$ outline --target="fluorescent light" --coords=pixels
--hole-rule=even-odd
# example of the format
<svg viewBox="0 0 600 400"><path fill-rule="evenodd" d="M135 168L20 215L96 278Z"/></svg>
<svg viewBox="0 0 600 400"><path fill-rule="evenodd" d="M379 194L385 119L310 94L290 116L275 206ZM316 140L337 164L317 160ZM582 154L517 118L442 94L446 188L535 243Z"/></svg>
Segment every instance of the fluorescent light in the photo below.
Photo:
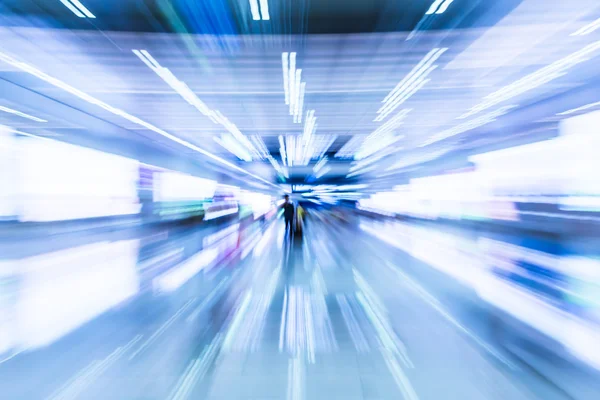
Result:
<svg viewBox="0 0 600 400"><path fill-rule="evenodd" d="M329 158L325 157L321 159L315 164L315 165L313 169L314 172L316 173L327 163L328 159Z"/></svg>
<svg viewBox="0 0 600 400"><path fill-rule="evenodd" d="M444 1L445 0L435 0L434 3L433 2L428 10L427 9L426 15L430 15L435 13L438 8Z"/></svg>
<svg viewBox="0 0 600 400"><path fill-rule="evenodd" d="M244 169L204 149L171 134L139 118L127 113L108 104L47 74L28 64L18 61L12 57L0 51L0 60L22 71L30 74L83 100L98 106L107 111L115 115L122 117L135 124L141 126L194 151L204 155L232 169L245 174L270 185L278 188L278 186L267 180Z"/></svg>
<svg viewBox="0 0 600 400"><path fill-rule="evenodd" d="M283 78L284 84L285 100L285 104L288 105L290 104L289 81L289 53L287 52L283 52L282 55L282 62Z"/></svg>
<svg viewBox="0 0 600 400"><path fill-rule="evenodd" d="M146 50L138 50L134 49L132 52L179 94L191 105L214 122L223 125L233 136L237 140L241 146L246 148L255 156L262 159L260 153L244 134L242 134L235 124L230 121L219 111L212 110L196 96L194 92L183 82L177 79L171 71L167 68L162 67Z"/></svg>
<svg viewBox="0 0 600 400"><path fill-rule="evenodd" d="M290 55L289 74L288 72L289 77L288 84L289 88L290 102L289 106L290 114L292 116L295 105L296 97L295 92L296 84L295 80L296 76L296 52L292 52Z"/></svg>
<svg viewBox="0 0 600 400"><path fill-rule="evenodd" d="M570 36L582 36L590 34L599 28L600 28L600 18L584 26L578 30L572 33Z"/></svg>
<svg viewBox="0 0 600 400"><path fill-rule="evenodd" d="M300 92L300 105L299 105L296 117L297 117L297 122L300 123L302 122L302 118L304 106L304 100L306 84L307 83L303 82L301 83Z"/></svg>
<svg viewBox="0 0 600 400"><path fill-rule="evenodd" d="M441 14L445 12L454 0L435 0L427 11L426 14L427 15L437 14Z"/></svg>
<svg viewBox="0 0 600 400"><path fill-rule="evenodd" d="M306 145L310 142L311 137L315 130L316 124L315 126L316 118L317 117L314 117L315 110L309 110L306 115L304 128L303 135L303 139Z"/></svg>
<svg viewBox="0 0 600 400"><path fill-rule="evenodd" d="M289 135L285 137L286 142L287 158L287 162L290 167L294 165L294 163L296 155L296 140L295 136L291 135Z"/></svg>
<svg viewBox="0 0 600 400"><path fill-rule="evenodd" d="M574 66L590 59L593 53L600 49L600 40L588 45L580 50L550 64L492 93L484 98L482 102L473 107L467 112L460 116L459 119L467 118L473 115L497 105L505 101L539 87L549 82L567 74L568 70Z"/></svg>
<svg viewBox="0 0 600 400"><path fill-rule="evenodd" d="M48 122L48 121L28 114L9 108L8 107L0 106L0 111L1 111L19 116L28 119L38 122Z"/></svg>
<svg viewBox="0 0 600 400"><path fill-rule="evenodd" d="M95 18L96 18L94 14L93 14L78 0L70 0L70 2L82 12L86 17L94 19Z"/></svg>
<svg viewBox="0 0 600 400"><path fill-rule="evenodd" d="M436 14L441 14L445 12L447 10L450 5L454 0L446 0L436 12Z"/></svg>
<svg viewBox="0 0 600 400"><path fill-rule="evenodd" d="M314 176L318 179L322 177L324 175L331 171L331 167L329 166L327 166L323 168Z"/></svg>
<svg viewBox="0 0 600 400"><path fill-rule="evenodd" d="M399 82L396 86L383 100L384 105L377 111L378 117L374 120L381 121L401 104L413 95L425 85L429 80L425 78L438 67L432 65L448 48L434 48L414 67L404 79Z"/></svg>
<svg viewBox="0 0 600 400"><path fill-rule="evenodd" d="M267 158L271 155L261 137L257 135L253 135L249 137L254 146L257 150L261 158L262 159Z"/></svg>
<svg viewBox="0 0 600 400"><path fill-rule="evenodd" d="M92 19L96 18L95 15L90 12L79 0L60 0L70 11L80 18L92 18Z"/></svg>
<svg viewBox="0 0 600 400"><path fill-rule="evenodd" d="M268 1L269 0L260 0L260 6L262 18L262 20L270 20Z"/></svg>
<svg viewBox="0 0 600 400"><path fill-rule="evenodd" d="M300 92L301 88L301 78L302 72L301 68L296 70L295 81L295 85L294 92L296 97L294 101L294 108L292 111L295 118L296 120L298 115L299 110L299 106L301 94Z"/></svg>
<svg viewBox="0 0 600 400"><path fill-rule="evenodd" d="M283 164L285 165L283 166L287 166L287 159L285 143L284 139L282 135L280 135L279 138L280 148L280 152Z"/></svg>
<svg viewBox="0 0 600 400"><path fill-rule="evenodd" d="M560 116L563 115L567 115L575 113L581 111L599 106L600 106L600 101L592 103L576 108L566 111L556 114Z"/></svg>
<svg viewBox="0 0 600 400"><path fill-rule="evenodd" d="M230 135L224 135L220 138L218 137L214 137L214 140L223 147L240 159L248 162L252 161L252 156L245 149L240 146L238 142L234 140Z"/></svg>
<svg viewBox="0 0 600 400"><path fill-rule="evenodd" d="M261 20L261 17L259 9L258 0L249 0L251 12L253 20Z"/></svg>
<svg viewBox="0 0 600 400"><path fill-rule="evenodd" d="M297 54L294 52L290 53L284 52L282 54L282 66L284 82L285 102L289 107L289 114L293 116L293 123L300 123L302 119L304 103L304 99L306 88L306 83L302 81L302 69L296 69L296 58Z"/></svg>
<svg viewBox="0 0 600 400"><path fill-rule="evenodd" d="M336 152L335 157L338 158L352 158L366 139L365 135L355 135L346 142L342 148Z"/></svg>

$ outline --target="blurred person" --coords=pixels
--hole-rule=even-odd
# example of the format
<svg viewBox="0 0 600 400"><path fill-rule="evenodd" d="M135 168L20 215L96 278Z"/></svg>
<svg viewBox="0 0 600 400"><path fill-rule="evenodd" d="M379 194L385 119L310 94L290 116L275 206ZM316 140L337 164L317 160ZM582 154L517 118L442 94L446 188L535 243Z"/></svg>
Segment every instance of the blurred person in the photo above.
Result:
<svg viewBox="0 0 600 400"><path fill-rule="evenodd" d="M280 206L284 212L283 212L285 223L285 228L289 235L289 237L292 237L293 231L293 222L294 218L295 210L294 206L290 200L289 195L286 194L284 197L284 203Z"/></svg>

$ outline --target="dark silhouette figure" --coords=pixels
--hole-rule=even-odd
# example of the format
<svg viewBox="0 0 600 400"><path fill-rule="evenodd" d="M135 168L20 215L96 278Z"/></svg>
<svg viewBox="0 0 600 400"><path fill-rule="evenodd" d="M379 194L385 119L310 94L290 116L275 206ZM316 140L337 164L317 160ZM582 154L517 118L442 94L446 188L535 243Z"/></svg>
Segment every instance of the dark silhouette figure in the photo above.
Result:
<svg viewBox="0 0 600 400"><path fill-rule="evenodd" d="M289 195L284 195L284 203L280 206L284 211L284 216L286 232L290 235L288 236L291 237L293 233L293 224L294 216L295 212L294 205L290 202Z"/></svg>

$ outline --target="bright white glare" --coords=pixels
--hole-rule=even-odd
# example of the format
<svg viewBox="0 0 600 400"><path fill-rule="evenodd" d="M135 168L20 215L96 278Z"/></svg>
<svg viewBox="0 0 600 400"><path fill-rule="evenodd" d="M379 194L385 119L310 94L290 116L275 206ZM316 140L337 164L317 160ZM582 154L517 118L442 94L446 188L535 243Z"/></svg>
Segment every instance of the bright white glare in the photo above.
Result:
<svg viewBox="0 0 600 400"><path fill-rule="evenodd" d="M1 111L19 116L28 119L38 122L48 122L48 121L22 112L7 107L1 106L0 107L0 111Z"/></svg>
<svg viewBox="0 0 600 400"><path fill-rule="evenodd" d="M584 26L578 30L572 33L570 36L582 36L587 35L592 33L599 28L600 28L600 18Z"/></svg>
<svg viewBox="0 0 600 400"><path fill-rule="evenodd" d="M217 182L215 181L175 172L165 172L155 173L155 181L153 197L155 202L184 201L189 200L199 201L212 198L216 190Z"/></svg>
<svg viewBox="0 0 600 400"><path fill-rule="evenodd" d="M19 161L18 150L18 142L10 129L0 126L0 221L4 218L9 219L16 219L19 208L19 175L17 171Z"/></svg>
<svg viewBox="0 0 600 400"><path fill-rule="evenodd" d="M20 180L19 196L20 210L19 220L24 221L54 221L120 215L131 215L139 213L140 206L136 189L139 165L137 161L114 155L52 140L26 139L19 142L20 156L17 166Z"/></svg>
<svg viewBox="0 0 600 400"><path fill-rule="evenodd" d="M159 277L155 278L153 284L156 289L161 292L171 292L179 288L203 269L210 265L219 255L219 248L211 248L209 249L203 250L178 266L173 268Z"/></svg>
<svg viewBox="0 0 600 400"><path fill-rule="evenodd" d="M259 10L258 0L249 0L251 12L253 20L260 20L261 18L261 16Z"/></svg>
<svg viewBox="0 0 600 400"><path fill-rule="evenodd" d="M22 347L36 348L48 345L63 337L96 317L135 295L139 290L139 280L135 268L138 254L139 240L103 242L68 249L27 258L18 261L18 277L20 292L15 306L17 337Z"/></svg>
<svg viewBox="0 0 600 400"><path fill-rule="evenodd" d="M269 8L268 4L268 0L260 0L260 5L262 20L270 20Z"/></svg>

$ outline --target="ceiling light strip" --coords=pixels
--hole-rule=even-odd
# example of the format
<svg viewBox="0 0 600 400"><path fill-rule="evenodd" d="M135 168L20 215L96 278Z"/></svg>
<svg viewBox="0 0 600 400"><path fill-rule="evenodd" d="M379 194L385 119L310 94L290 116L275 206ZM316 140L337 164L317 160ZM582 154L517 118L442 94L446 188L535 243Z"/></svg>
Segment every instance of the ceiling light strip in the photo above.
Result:
<svg viewBox="0 0 600 400"><path fill-rule="evenodd" d="M426 69L442 55L448 48L434 48L415 66L403 80L399 82L393 90L386 96L382 102L385 103L389 101L411 78L415 74L420 74Z"/></svg>
<svg viewBox="0 0 600 400"><path fill-rule="evenodd" d="M584 26L578 30L572 33L570 36L582 36L587 35L592 33L599 28L600 28L600 18Z"/></svg>
<svg viewBox="0 0 600 400"><path fill-rule="evenodd" d="M282 55L282 62L283 78L284 84L285 100L285 104L288 105L290 104L289 81L289 53L287 52L283 52Z"/></svg>
<svg viewBox="0 0 600 400"><path fill-rule="evenodd" d="M268 4L268 0L260 0L260 9L262 20L270 20L269 8Z"/></svg>
<svg viewBox="0 0 600 400"><path fill-rule="evenodd" d="M30 74L54 86L66 91L79 98L90 103L98 106L107 111L124 118L135 124L139 125L185 147L204 155L213 160L232 169L252 177L274 187L278 188L280 187L267 180L244 169L204 149L171 134L141 119L109 105L94 97L58 79L51 76L28 64L21 62L0 51L0 60L22 71Z"/></svg>
<svg viewBox="0 0 600 400"><path fill-rule="evenodd" d="M593 53L600 49L600 40L588 45L580 50L567 56L532 73L486 96L482 102L473 107L467 112L459 117L459 119L464 119L495 106L503 102L541 86L549 82L567 74L569 69L576 65L586 61L593 57Z"/></svg>
<svg viewBox="0 0 600 400"><path fill-rule="evenodd" d="M93 14L78 0L60 0L63 5L64 5L79 18L89 18L93 19L97 17Z"/></svg>
<svg viewBox="0 0 600 400"><path fill-rule="evenodd" d="M196 96L194 92L183 82L177 79L169 69L161 66L146 50L137 50L135 49L131 51L140 59L182 97L204 115L208 117L215 123L219 123L225 127L242 146L246 148L249 152L262 159L263 158L246 136L242 134L235 124L230 121L219 111L212 110Z"/></svg>
<svg viewBox="0 0 600 400"><path fill-rule="evenodd" d="M94 19L96 18L94 14L93 14L78 0L70 0L71 3L76 7L88 18Z"/></svg>
<svg viewBox="0 0 600 400"><path fill-rule="evenodd" d="M9 108L8 107L0 106L0 111L1 111L15 115L31 120L38 122L44 123L49 121L24 113L20 111Z"/></svg>
<svg viewBox="0 0 600 400"><path fill-rule="evenodd" d="M281 135L279 137L280 149L280 153L282 160L282 164L283 162L284 166L287 166L287 157L285 143L284 137Z"/></svg>
<svg viewBox="0 0 600 400"><path fill-rule="evenodd" d="M313 170L316 174L328 161L328 158L325 156L318 161L313 168Z"/></svg>

